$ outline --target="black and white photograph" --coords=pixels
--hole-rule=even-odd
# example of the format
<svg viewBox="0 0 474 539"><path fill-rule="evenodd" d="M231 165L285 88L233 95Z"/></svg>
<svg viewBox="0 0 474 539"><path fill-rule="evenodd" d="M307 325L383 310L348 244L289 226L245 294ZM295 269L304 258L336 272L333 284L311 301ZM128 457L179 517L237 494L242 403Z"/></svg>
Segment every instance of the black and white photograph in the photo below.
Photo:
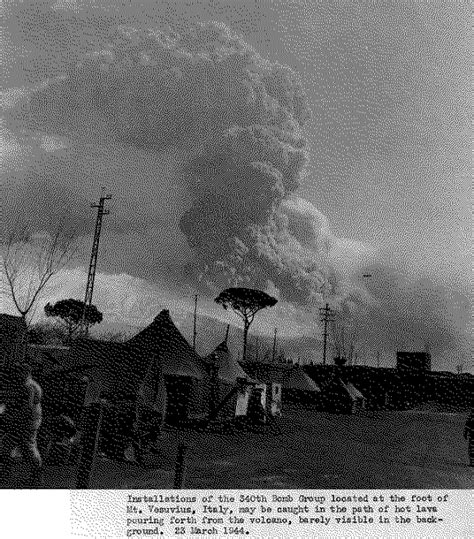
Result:
<svg viewBox="0 0 474 539"><path fill-rule="evenodd" d="M5 0L2 4L1 252L0 487L9 490L213 491L384 490L468 490L474 487L474 362L471 350L472 317L471 296L471 5L468 1L326 0ZM208 534L197 527L182 536Z"/></svg>

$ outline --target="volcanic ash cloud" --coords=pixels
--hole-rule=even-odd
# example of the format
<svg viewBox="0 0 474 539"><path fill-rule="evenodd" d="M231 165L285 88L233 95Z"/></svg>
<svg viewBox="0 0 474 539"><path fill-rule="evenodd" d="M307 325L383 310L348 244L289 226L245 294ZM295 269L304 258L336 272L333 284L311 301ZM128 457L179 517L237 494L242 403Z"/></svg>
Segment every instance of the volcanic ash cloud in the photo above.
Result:
<svg viewBox="0 0 474 539"><path fill-rule="evenodd" d="M92 152L100 170L111 170L110 155L146 154L150 164L167 154L179 155L180 169L157 175L147 174L146 182L139 178L126 178L116 169L114 180L124 196L134 200L137 189L157 193L150 183L162 183L167 191L174 189L181 195L161 209L161 196L146 201L142 207L142 221L156 222L156 215L172 206L173 213L179 214L177 236L182 232L195 255L187 271L213 287L243 283L259 287L271 280L291 300L303 300L319 288L322 279L316 267L304 257L291 255L293 240L288 229L288 214L283 205L299 185L306 162L304 127L309 115L303 90L297 77L290 68L263 59L245 42L221 23L200 24L181 34L154 29L144 30L122 27L101 48L70 68L65 75L50 82L33 93L26 104L14 109L9 120L31 130L62 138L72 148L65 158L64 171L80 162L79 153ZM80 192L81 181L91 183L92 169L83 181L80 174L63 174L63 186L73 177L67 193ZM117 225L122 231L132 224L129 216ZM149 273L136 268L136 273L150 277Z"/></svg>

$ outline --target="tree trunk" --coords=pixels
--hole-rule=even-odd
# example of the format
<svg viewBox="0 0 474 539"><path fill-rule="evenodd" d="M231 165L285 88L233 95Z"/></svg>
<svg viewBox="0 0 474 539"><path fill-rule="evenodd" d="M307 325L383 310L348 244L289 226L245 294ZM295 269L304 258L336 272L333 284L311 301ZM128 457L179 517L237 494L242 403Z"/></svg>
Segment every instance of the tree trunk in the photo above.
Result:
<svg viewBox="0 0 474 539"><path fill-rule="evenodd" d="M68 329L67 327L68 333L67 341L70 346L72 343L73 327L72 323L68 323Z"/></svg>
<svg viewBox="0 0 474 539"><path fill-rule="evenodd" d="M248 330L249 332L250 323L246 320L244 320L244 334L243 353L243 359L241 359L245 362L246 360L247 346Z"/></svg>

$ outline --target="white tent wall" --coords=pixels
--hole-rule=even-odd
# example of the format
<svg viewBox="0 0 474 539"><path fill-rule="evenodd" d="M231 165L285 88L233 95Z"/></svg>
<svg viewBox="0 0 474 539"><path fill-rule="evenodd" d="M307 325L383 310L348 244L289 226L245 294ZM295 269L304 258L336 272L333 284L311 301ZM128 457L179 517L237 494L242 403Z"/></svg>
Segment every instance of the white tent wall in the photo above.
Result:
<svg viewBox="0 0 474 539"><path fill-rule="evenodd" d="M280 417L282 412L282 387L280 383L273 382L271 385L271 391L270 414L275 417Z"/></svg>
<svg viewBox="0 0 474 539"><path fill-rule="evenodd" d="M352 402L352 408L351 412L354 413L360 412L366 408L366 400L362 393L351 383L347 383L341 382L350 398Z"/></svg>
<svg viewBox="0 0 474 539"><path fill-rule="evenodd" d="M212 407L213 392L212 389L213 384L218 385L215 394L216 405L223 401L236 386L239 380L242 379L252 383L256 382L248 376L230 352L225 341L224 341L210 354L204 359L207 369L207 373L206 380L200 385L202 386L201 393L207 402L205 407L209 412ZM219 413L219 418L230 418L235 417L238 398L238 394L236 392L225 404ZM217 369L217 373L213 374L213 369Z"/></svg>

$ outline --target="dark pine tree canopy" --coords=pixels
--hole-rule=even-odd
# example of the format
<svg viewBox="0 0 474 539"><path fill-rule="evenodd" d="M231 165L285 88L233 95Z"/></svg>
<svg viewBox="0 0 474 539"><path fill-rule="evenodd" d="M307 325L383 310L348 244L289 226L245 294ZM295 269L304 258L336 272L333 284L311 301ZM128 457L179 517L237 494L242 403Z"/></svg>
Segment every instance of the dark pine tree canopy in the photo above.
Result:
<svg viewBox="0 0 474 539"><path fill-rule="evenodd" d="M71 298L61 300L52 305L49 302L44 308L46 316L59 318L67 328L70 339L77 330L82 320L85 302ZM102 313L93 305L87 305L85 312L85 320L90 326L101 322L103 318Z"/></svg>
<svg viewBox="0 0 474 539"><path fill-rule="evenodd" d="M220 293L215 302L221 305L226 309L230 307L235 311L242 316L246 313L250 315L254 314L263 308L272 307L277 303L277 299L258 289L242 288L237 287L235 288L229 288Z"/></svg>
<svg viewBox="0 0 474 539"><path fill-rule="evenodd" d="M215 298L215 302L221 305L226 309L230 307L238 316L243 319L244 325L244 335L243 360L246 360L247 339L250 326L254 319L255 314L262 309L273 306L277 303L277 299L260 290L247 288L236 287L226 289L220 293L218 297Z"/></svg>

